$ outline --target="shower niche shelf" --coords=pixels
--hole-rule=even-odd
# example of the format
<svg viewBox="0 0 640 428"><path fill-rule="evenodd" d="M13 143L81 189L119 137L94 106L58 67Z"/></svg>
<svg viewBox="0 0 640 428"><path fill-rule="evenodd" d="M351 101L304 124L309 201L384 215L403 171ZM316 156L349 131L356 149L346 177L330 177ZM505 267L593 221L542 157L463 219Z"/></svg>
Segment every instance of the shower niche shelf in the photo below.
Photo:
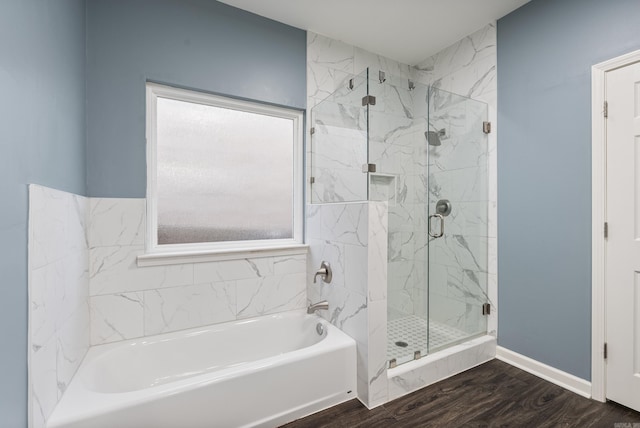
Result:
<svg viewBox="0 0 640 428"><path fill-rule="evenodd" d="M369 201L387 201L390 206L396 206L397 190L397 182L398 184L397 176L392 174L376 173L369 173Z"/></svg>

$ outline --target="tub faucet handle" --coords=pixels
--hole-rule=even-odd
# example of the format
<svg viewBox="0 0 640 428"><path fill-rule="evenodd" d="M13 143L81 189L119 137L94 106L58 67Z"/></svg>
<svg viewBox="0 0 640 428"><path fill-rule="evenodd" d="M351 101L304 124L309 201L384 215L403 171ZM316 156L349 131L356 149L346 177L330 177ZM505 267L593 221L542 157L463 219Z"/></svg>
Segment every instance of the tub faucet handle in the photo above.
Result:
<svg viewBox="0 0 640 428"><path fill-rule="evenodd" d="M323 281L326 283L330 283L332 279L332 271L329 263L330 262L322 261L320 269L317 270L314 276L313 281L315 284L317 280L317 276L321 276Z"/></svg>

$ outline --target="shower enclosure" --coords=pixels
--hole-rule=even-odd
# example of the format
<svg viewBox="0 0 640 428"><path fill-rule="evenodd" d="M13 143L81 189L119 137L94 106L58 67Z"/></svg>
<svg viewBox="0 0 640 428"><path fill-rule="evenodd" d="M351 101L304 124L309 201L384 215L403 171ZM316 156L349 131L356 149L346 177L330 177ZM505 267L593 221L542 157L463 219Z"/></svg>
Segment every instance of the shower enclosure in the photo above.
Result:
<svg viewBox="0 0 640 428"><path fill-rule="evenodd" d="M487 104L377 70L369 69L354 77L311 111L312 132L309 167L311 203L318 204L364 201L386 201L388 206L387 293L387 358L389 368L487 333L486 313L490 310L487 295L488 237L487 131Z"/></svg>

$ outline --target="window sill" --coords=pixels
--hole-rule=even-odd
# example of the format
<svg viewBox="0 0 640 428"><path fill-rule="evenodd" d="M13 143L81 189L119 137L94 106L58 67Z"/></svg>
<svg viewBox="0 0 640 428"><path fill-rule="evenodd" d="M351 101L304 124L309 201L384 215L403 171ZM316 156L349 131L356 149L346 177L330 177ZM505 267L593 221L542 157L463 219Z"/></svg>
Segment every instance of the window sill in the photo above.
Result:
<svg viewBox="0 0 640 428"><path fill-rule="evenodd" d="M244 259L249 258L256 258L305 254L308 252L309 246L304 244L295 244L281 247L271 247L231 250L201 250L155 253L148 253L137 256L137 266L140 267L209 262Z"/></svg>

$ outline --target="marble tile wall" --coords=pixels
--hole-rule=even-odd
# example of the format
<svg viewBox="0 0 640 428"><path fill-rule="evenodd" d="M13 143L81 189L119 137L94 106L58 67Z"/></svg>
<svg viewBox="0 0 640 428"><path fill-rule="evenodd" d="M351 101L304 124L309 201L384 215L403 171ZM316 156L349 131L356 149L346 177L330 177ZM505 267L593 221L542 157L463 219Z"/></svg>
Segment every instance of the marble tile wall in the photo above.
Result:
<svg viewBox="0 0 640 428"><path fill-rule="evenodd" d="M316 203L367 201L367 177L362 172L362 166L367 160L366 131L366 109L361 106L361 98L367 94L365 71L368 67L385 70L390 74L405 78L409 78L410 70L409 66L312 32L307 32L307 117L309 121L307 128L316 127L316 135L307 137L307 169L316 181L313 185L308 187L308 201ZM347 85L350 78L354 78L354 90L348 90ZM312 109L322 102L324 103L311 115ZM313 149L315 156L310 156Z"/></svg>
<svg viewBox="0 0 640 428"><path fill-rule="evenodd" d="M145 199L91 198L90 203L89 248L89 279L91 326L91 344L95 345L128 339L302 308L306 306L306 255L249 258L236 260L143 267L137 267L136 257L144 252L145 232Z"/></svg>
<svg viewBox="0 0 640 428"><path fill-rule="evenodd" d="M44 427L48 418L61 398L89 348L90 337L89 328L89 305L88 244L86 230L89 203L87 198L33 184L29 186L29 347L28 351L29 363L29 425L34 428Z"/></svg>
<svg viewBox="0 0 640 428"><path fill-rule="evenodd" d="M414 67L398 63L343 43L309 32L307 49L308 117L321 138L337 131L341 138L328 142L324 152L313 145L313 137L308 137L307 170L315 180L312 186L307 180L309 203L335 203L330 205L309 205L307 211L307 235L310 244L308 290L310 303L325 297L335 309L325 316L354 337L358 341L359 397L370 408L389 399L390 384L386 380L386 368L376 363L386 352L386 345L375 345L386 332L387 306L405 313L427 314L427 295L423 285L426 275L428 194L434 195L443 188L460 202L459 213L450 219L453 233L449 240L440 242L441 262L435 264L433 275L441 279L439 286L445 299L433 315L466 329L478 321L476 303L488 297L494 309L488 321L490 331L495 334L497 285L495 222L496 211L495 146L496 138L495 25L491 24ZM489 150L483 155L473 151L438 159L439 176L429 181L424 173L427 160L424 133L428 128L426 121L429 103L427 84L488 103L494 131L489 137ZM352 239L364 236L362 225L358 230L353 219L354 211L374 210L371 203L349 204L345 201L363 200L365 184L357 168L366 155L362 142L363 121L356 99L350 99L345 88L350 77L362 71L371 66L371 93L377 97L376 106L370 106L369 129L369 156L379 169L369 184L369 200L387 200L387 287L373 286L362 278L375 275L364 249L371 240L371 230L367 229L367 241ZM311 275L324 259L330 259L339 271L333 285L313 285ZM489 197L465 200L468 190L455 184L450 192L445 187L459 182L458 172L465 182L473 182L481 187L471 187L470 192L488 192ZM396 80L376 89L375 72L382 69ZM384 299L372 300L367 297L370 289L388 288ZM313 117L310 110L334 92L338 92L320 106ZM442 119L455 112L453 107L448 110L441 108ZM408 91L408 78L416 82L414 90ZM463 319L462 326L453 322L455 317ZM460 264L448 263L460 255ZM476 178L485 176L488 168L489 180ZM473 117L474 111L465 111L465 115ZM476 164L455 165L456 161ZM329 228L335 218L340 220ZM322 220L325 216L333 221Z"/></svg>
<svg viewBox="0 0 640 428"><path fill-rule="evenodd" d="M309 205L307 216L307 242L310 247L307 269L308 299L309 304L325 300L329 301L329 310L317 312L323 317L355 339L357 343L358 373L358 396L368 407L374 407L387 401L386 366L386 332L387 310L386 306L387 250L387 237L388 211L386 202L362 202ZM331 283L324 283L319 276L314 284L313 278L322 261L329 261L334 275Z"/></svg>
<svg viewBox="0 0 640 428"><path fill-rule="evenodd" d="M369 90L376 98L376 106L370 106L369 120L369 144L370 162L375 163L378 171L371 178L380 182L386 176L389 186L394 187L394 195L389 204L388 262L389 266L388 285L388 303L390 316L395 317L417 314L426 316L427 235L425 230L427 215L427 147L424 133L427 129L427 101L428 89L426 85L416 84L412 90L409 86L409 79L386 74L385 83L380 83L373 71L374 79L370 80Z"/></svg>
<svg viewBox="0 0 640 428"><path fill-rule="evenodd" d="M358 345L358 397L367 406L374 407L387 401L386 354L388 251L389 197L381 197L379 202L352 202L367 200L367 174L362 173L362 166L367 160L366 131L366 109L361 106L361 98L367 94L365 77L358 75L368 67L385 70L388 74L408 79L411 67L352 46L309 32L307 50L308 117L315 130L315 136L308 135L307 172L316 179L312 186L307 180L309 201L316 205L307 205L307 241L310 246L308 262L308 295L310 304L326 298L330 304L330 311L322 315L354 338ZM334 265L334 278L331 284L313 284L312 277L323 259ZM379 190L386 195L394 189L395 182L385 175L380 175ZM389 94L389 106L402 109L402 105ZM355 75L354 90L346 89L348 80ZM311 116L311 109L325 99L323 103ZM382 106L384 97L380 97L378 106Z"/></svg>
<svg viewBox="0 0 640 428"><path fill-rule="evenodd" d="M488 120L493 124L486 149L472 144L447 144L451 147L448 152L439 147L440 157L431 156L434 173L430 177L430 196L437 199L447 194L450 200L459 199L464 201L459 211L453 214L447 225L453 236L439 242L435 252L440 256L432 267L434 278L440 278L431 282L434 288L431 292L437 294L438 304L432 306L431 316L469 331L475 327L475 322L480 316L477 303L487 297L493 309L487 320L487 329L491 335L496 335L498 310L497 305L497 162L496 153L497 135L496 28L494 22L414 66L412 75L415 80L434 87L486 103L488 107ZM456 134L464 136L469 130L460 130L454 119L461 111L455 112L463 103L455 103L443 93L437 100L432 100L430 108L437 109L431 117L444 128L456 130ZM470 118L479 113L470 103L466 103L466 110L461 113L468 118L467 124L475 122ZM487 193L487 199L475 196ZM481 289L487 291L485 296Z"/></svg>
<svg viewBox="0 0 640 428"><path fill-rule="evenodd" d="M138 268L135 257L144 252L145 234L145 199L87 198L31 184L30 189L29 263L29 397L30 418L34 427L42 427L60 399L90 346L289 310L305 308L306 302L306 255L275 257L261 257L203 263L192 263Z"/></svg>

